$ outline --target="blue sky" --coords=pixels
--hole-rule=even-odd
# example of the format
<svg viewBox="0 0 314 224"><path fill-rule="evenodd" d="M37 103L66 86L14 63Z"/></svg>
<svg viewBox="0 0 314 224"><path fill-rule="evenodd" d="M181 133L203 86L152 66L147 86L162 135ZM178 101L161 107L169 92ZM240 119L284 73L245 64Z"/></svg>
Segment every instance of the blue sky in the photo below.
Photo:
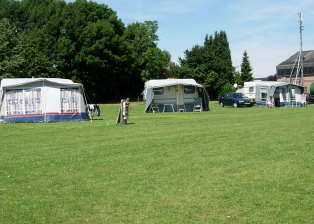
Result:
<svg viewBox="0 0 314 224"><path fill-rule="evenodd" d="M136 21L141 22L148 20L154 20L158 21L158 29L157 34L159 38L158 47L162 50L167 50L171 54L173 62L178 62L178 57L183 57L186 49L190 49L195 45L203 45L204 39L206 34L213 35L215 31L224 30L227 35L232 58L233 66L238 66L237 70L240 70L240 66L242 61L243 53L246 49L253 69L253 74L254 78L265 77L276 74L276 65L277 65L300 50L300 38L298 18L298 13L302 12L304 29L302 33L303 46L303 50L314 50L314 0L203 0L92 0L95 2L108 5L112 9L117 12L118 17L127 25Z"/></svg>

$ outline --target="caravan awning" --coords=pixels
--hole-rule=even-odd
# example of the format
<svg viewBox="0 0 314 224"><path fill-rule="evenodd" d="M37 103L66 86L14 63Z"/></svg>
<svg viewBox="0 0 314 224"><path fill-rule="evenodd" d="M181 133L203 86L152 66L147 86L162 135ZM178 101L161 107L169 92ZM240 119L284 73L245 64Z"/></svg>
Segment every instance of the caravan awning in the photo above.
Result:
<svg viewBox="0 0 314 224"><path fill-rule="evenodd" d="M0 89L0 108L1 108L3 100L4 92L7 88L8 89L28 84L39 82L48 82L53 83L59 85L64 85L70 87L83 87L83 85L79 83L75 83L71 80L67 79L55 78L5 78L1 80Z"/></svg>
<svg viewBox="0 0 314 224"><path fill-rule="evenodd" d="M145 109L146 112L148 108L152 101L154 97L154 93L153 89L156 88L171 86L178 85L193 86L197 87L204 88L203 85L199 84L193 79L161 79L157 80L152 80L148 81L145 83L144 96L146 100Z"/></svg>
<svg viewBox="0 0 314 224"><path fill-rule="evenodd" d="M297 85L289 83L283 82L277 82L279 83L274 83L271 87L269 91L268 96L273 96L276 88L279 87L284 86L288 87L290 86L295 87L299 87L303 93L304 89L304 87L302 86Z"/></svg>

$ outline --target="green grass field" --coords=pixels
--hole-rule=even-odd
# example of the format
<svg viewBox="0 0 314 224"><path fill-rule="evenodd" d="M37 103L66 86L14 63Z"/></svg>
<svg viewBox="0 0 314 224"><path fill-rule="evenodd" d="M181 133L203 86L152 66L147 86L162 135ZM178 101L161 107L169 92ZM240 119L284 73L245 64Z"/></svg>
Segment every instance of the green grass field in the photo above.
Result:
<svg viewBox="0 0 314 224"><path fill-rule="evenodd" d="M0 223L314 223L314 106L298 108L235 108L229 107L221 108L213 101L210 112L196 113L145 113L141 103L131 103L131 115L126 125L115 124L120 105L101 105L101 116L90 122L40 123L0 124Z"/></svg>

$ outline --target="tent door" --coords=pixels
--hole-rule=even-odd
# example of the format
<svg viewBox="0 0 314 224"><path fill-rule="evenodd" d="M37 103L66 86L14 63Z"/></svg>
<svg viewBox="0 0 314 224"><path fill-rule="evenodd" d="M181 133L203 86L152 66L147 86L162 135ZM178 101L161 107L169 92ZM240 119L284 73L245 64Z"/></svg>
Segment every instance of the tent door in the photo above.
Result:
<svg viewBox="0 0 314 224"><path fill-rule="evenodd" d="M177 111L179 111L183 109L184 109L184 86L182 85L177 85L176 88L176 99Z"/></svg>
<svg viewBox="0 0 314 224"><path fill-rule="evenodd" d="M280 101L284 103L286 106L287 100L286 88L280 88Z"/></svg>

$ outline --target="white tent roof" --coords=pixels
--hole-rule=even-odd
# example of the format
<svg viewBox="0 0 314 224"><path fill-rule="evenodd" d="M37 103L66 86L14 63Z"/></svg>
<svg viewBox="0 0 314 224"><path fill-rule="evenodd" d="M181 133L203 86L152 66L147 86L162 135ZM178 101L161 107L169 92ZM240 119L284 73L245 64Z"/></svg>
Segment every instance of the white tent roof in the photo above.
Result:
<svg viewBox="0 0 314 224"><path fill-rule="evenodd" d="M179 84L184 85L188 85L192 86L203 87L203 86L197 83L196 82L194 79L160 79L158 80L152 80L148 81L145 83L145 87L148 89L149 88L155 88L168 86L179 85Z"/></svg>
<svg viewBox="0 0 314 224"><path fill-rule="evenodd" d="M244 83L244 87L259 86L266 86L281 85L285 85L290 84L286 82L272 81L252 81L250 82L246 82Z"/></svg>
<svg viewBox="0 0 314 224"><path fill-rule="evenodd" d="M42 81L43 82L47 81L48 82L55 83L60 85L75 86L80 86L83 84L75 83L71 80L67 79L53 78L6 78L1 80L1 85L0 89L18 86L31 83Z"/></svg>

